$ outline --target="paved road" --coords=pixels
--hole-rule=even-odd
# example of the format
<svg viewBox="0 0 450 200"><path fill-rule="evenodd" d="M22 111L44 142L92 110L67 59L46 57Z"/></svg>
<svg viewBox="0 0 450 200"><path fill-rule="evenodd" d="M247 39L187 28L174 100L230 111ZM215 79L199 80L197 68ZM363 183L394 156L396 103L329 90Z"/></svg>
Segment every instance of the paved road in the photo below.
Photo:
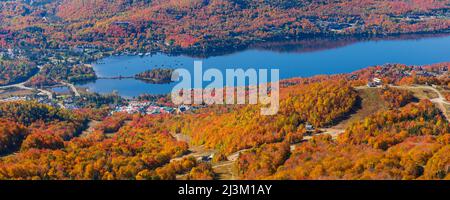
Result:
<svg viewBox="0 0 450 200"><path fill-rule="evenodd" d="M38 72L36 72L36 74L30 77L26 80L20 83L14 84L12 85L0 86L0 89L5 89L13 87L16 87L24 89L30 89L24 86L24 84L30 80L32 78L38 74L39 74L39 73L41 69L41 67L38 67Z"/></svg>
<svg viewBox="0 0 450 200"><path fill-rule="evenodd" d="M38 74L39 74L39 70L34 76L32 76L28 79L23 82L11 85L1 86L0 85L0 89L16 88L18 88L26 90L36 90L34 89L36 88L32 88L25 86L25 82L26 84L30 79ZM41 89L35 89L37 90L42 93L46 94L47 95L49 99L51 99L53 98L52 93L46 90ZM38 69L41 70L41 68Z"/></svg>
<svg viewBox="0 0 450 200"><path fill-rule="evenodd" d="M25 82L21 83L11 85L1 86L0 85L0 89L6 89L16 87L21 88L25 87L24 84Z"/></svg>
<svg viewBox="0 0 450 200"><path fill-rule="evenodd" d="M0 85L0 89L6 89L15 87L18 88L28 90L34 90L34 88L26 87L25 85L30 79L38 74L39 74L39 70L36 74L36 75L30 77L30 78L23 82L11 85L1 86ZM72 90L75 95L75 96L79 97L81 96L76 87L72 84L61 81L60 83L68 87ZM52 93L48 91L41 89L36 89L39 91L45 94L50 98L48 99L52 99ZM41 68L38 69L41 70Z"/></svg>
<svg viewBox="0 0 450 200"><path fill-rule="evenodd" d="M70 88L75 95L76 97L80 97L81 96L77 89L73 84L69 83L68 83L61 81L60 83Z"/></svg>
<svg viewBox="0 0 450 200"><path fill-rule="evenodd" d="M51 92L46 90L33 88L25 86L26 81L21 83L15 84L13 85L1 86L0 89L4 89L13 88L18 88L26 90L37 90L42 93L43 93L48 96L49 99L52 99L53 97Z"/></svg>
<svg viewBox="0 0 450 200"><path fill-rule="evenodd" d="M43 89L33 88L25 86L25 83L28 81L26 81L21 83L10 85L4 86L0 86L0 89L17 88L23 89L26 90L37 90L42 93L48 96L49 99L53 99L53 97L52 92ZM72 84L64 82L61 81L60 83L70 88L75 95L75 96L79 97L81 96L76 87Z"/></svg>

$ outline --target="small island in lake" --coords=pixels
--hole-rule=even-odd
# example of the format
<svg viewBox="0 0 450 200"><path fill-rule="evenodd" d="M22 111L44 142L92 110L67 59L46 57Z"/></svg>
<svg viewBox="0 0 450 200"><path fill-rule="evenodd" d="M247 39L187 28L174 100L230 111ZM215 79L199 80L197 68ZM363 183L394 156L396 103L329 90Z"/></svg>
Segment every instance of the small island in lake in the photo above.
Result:
<svg viewBox="0 0 450 200"><path fill-rule="evenodd" d="M154 69L145 71L135 75L135 78L141 80L148 82L150 82L156 84L161 84L170 83L172 82L171 78L174 71L174 69L168 69L156 68Z"/></svg>

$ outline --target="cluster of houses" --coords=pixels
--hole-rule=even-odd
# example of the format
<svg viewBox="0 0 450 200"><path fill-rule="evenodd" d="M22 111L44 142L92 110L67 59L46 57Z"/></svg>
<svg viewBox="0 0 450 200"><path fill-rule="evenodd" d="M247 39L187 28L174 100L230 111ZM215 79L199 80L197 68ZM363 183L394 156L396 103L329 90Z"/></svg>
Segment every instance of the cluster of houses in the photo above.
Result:
<svg viewBox="0 0 450 200"><path fill-rule="evenodd" d="M101 50L98 46L94 45L87 44L83 45L77 45L77 46L73 48L73 51L80 53L94 54L102 52L101 51Z"/></svg>
<svg viewBox="0 0 450 200"><path fill-rule="evenodd" d="M329 30L332 32L339 33L345 32L347 29L352 28L357 28L363 26L364 22L360 17L355 16L350 19L346 22L342 22L338 17L330 17L325 20L326 19L319 19L313 20L315 19L308 19L322 29Z"/></svg>
<svg viewBox="0 0 450 200"><path fill-rule="evenodd" d="M381 79L379 78L373 78L372 80L368 82L367 86L372 88L375 87L381 87L383 83Z"/></svg>
<svg viewBox="0 0 450 200"><path fill-rule="evenodd" d="M46 93L42 92L37 93L36 95L32 95L30 98L39 102L40 103L51 105L57 107L63 108L71 110L76 109L80 109L78 108L83 107L83 105L79 105L80 102L75 101L77 100L75 99L80 97L75 97L70 90L65 91L63 90L56 90L58 91L53 90L54 88L52 90L48 90L51 94L51 99Z"/></svg>
<svg viewBox="0 0 450 200"><path fill-rule="evenodd" d="M447 73L448 71L448 67L444 65L440 67L435 67L429 68L431 67L413 66L407 66L399 68L394 65L388 64L386 64L380 69L375 72L376 76L385 76L387 75L394 78L400 79L404 77L412 76L414 72L416 76L429 77L437 77Z"/></svg>
<svg viewBox="0 0 450 200"><path fill-rule="evenodd" d="M44 90L35 90L32 94L8 96L0 99L0 103L4 102L23 101L35 101L39 103L49 105L54 107L68 109L73 110L85 107L86 100L82 97L74 96L70 90L66 91L59 88L54 88L57 90L45 90L49 92L45 94ZM186 105L174 106L168 106L157 104L151 101L134 100L130 100L125 103L121 104L114 104L112 108L111 114L117 112L125 112L130 114L134 114L138 113L146 115L165 114L177 114L184 113L189 111L198 109L198 107L190 106Z"/></svg>
<svg viewBox="0 0 450 200"><path fill-rule="evenodd" d="M63 96L58 96L57 98L59 101L61 106L65 108L66 109L72 110L81 108L83 106L81 106L76 103L74 98L77 98L71 95L65 95Z"/></svg>
<svg viewBox="0 0 450 200"><path fill-rule="evenodd" d="M8 49L0 48L0 58L6 58L4 57L11 58L16 58L20 53L21 55L21 50L17 49Z"/></svg>
<svg viewBox="0 0 450 200"><path fill-rule="evenodd" d="M131 55L138 56L148 56L154 54L150 52L143 53L135 52L127 51L128 50L121 52L113 54L115 56L127 56Z"/></svg>
<svg viewBox="0 0 450 200"><path fill-rule="evenodd" d="M55 107L61 107L59 103L54 100L49 98L46 94L40 93L35 93L37 94L33 94L22 96L14 96L8 97L1 99L0 100L1 103L11 102L18 101L35 101L41 104L44 104L49 105Z"/></svg>
<svg viewBox="0 0 450 200"><path fill-rule="evenodd" d="M412 76L414 75L420 77L439 77L444 76L448 74L448 65L436 66L411 66L391 64L385 64L371 74L371 78L367 81L367 86L371 88L380 87L384 84L382 78L387 77L391 79L400 80L403 78ZM350 80L357 80L360 78L358 74L352 74L347 78Z"/></svg>
<svg viewBox="0 0 450 200"><path fill-rule="evenodd" d="M70 93L66 94L52 91L50 95L42 91L43 90L39 91L36 90L30 94L24 95L12 96L8 96L0 99L0 102L4 102L25 101L35 101L39 103L48 105L59 108L63 108L72 110L75 109L80 109L78 108L85 106L79 103L84 101L76 101L76 98L80 98L81 97L76 97Z"/></svg>
<svg viewBox="0 0 450 200"><path fill-rule="evenodd" d="M134 114L138 113L147 115L164 114L183 113L192 109L190 106L182 105L175 108L174 107L164 106L159 105L149 102L136 101L132 101L125 105L120 105L116 106L112 112L112 113L119 112L125 112L130 114Z"/></svg>
<svg viewBox="0 0 450 200"><path fill-rule="evenodd" d="M24 101L29 99L25 96L12 96L14 97L3 98L5 99L0 99L0 102L7 102L20 101Z"/></svg>
<svg viewBox="0 0 450 200"><path fill-rule="evenodd" d="M391 15L389 17L395 20L399 20L405 22L412 23L416 23L418 22L431 20L436 19L447 19L450 17L450 13L448 9L436 9L431 12L433 13L410 13L403 15L399 16Z"/></svg>

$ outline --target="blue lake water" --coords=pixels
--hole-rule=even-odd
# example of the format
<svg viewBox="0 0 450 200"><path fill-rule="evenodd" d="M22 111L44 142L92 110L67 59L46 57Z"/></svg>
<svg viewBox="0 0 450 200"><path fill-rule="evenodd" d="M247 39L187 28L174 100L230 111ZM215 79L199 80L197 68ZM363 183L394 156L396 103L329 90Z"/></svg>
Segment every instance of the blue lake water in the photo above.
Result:
<svg viewBox="0 0 450 200"><path fill-rule="evenodd" d="M56 93L63 94L70 94L71 90L67 87L66 86L63 86L59 87L55 87L51 88L52 91Z"/></svg>
<svg viewBox="0 0 450 200"><path fill-rule="evenodd" d="M285 45L281 44L275 45L248 49L225 55L202 58L198 58L182 55L174 56L161 53L147 56L113 56L102 59L93 65L98 77L132 76L143 71L155 68L184 68L192 72L195 60L203 61L203 69L216 68L224 72L228 68L271 68L280 70L280 79L296 77L308 77L321 74L330 74L347 73L370 66L392 63L400 63L410 65L422 65L450 61L450 35L445 36L405 39L398 38L382 40L359 40L319 42L315 41L307 45L303 43ZM130 97L137 96L141 94L168 94L176 83L166 84L152 84L132 79L100 79L96 81L77 85L88 88L91 92L108 93L116 91L123 96Z"/></svg>

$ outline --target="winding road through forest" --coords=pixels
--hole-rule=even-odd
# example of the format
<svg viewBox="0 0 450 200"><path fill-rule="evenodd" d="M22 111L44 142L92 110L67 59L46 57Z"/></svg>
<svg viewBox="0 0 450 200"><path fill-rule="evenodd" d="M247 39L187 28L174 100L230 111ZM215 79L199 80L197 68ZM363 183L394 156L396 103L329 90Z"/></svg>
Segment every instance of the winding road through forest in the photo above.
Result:
<svg viewBox="0 0 450 200"><path fill-rule="evenodd" d="M25 90L37 90L42 93L46 95L50 99L54 98L53 97L51 92L46 90L35 88L33 88L25 86L25 83L28 81L26 81L21 83L10 85L4 86L0 86L0 89L17 88Z"/></svg>
<svg viewBox="0 0 450 200"><path fill-rule="evenodd" d="M243 149L228 155L226 161L216 162L211 163L213 171L217 174L219 180L236 180L238 175L233 170L233 166L238 159L241 153L248 152L254 148L249 148L247 149ZM208 149L203 146L190 146L189 153L184 155L184 156L172 159L171 162L176 161L189 157L193 157L197 160L201 160L205 157L213 156L218 151L213 149ZM290 144L290 150L294 151L297 145L310 140L316 135L329 134L335 139L341 134L346 131L344 129L329 128L320 129L319 133L312 135L304 136L303 140L297 143ZM173 135L178 141L182 141L190 143L190 137L186 135L180 134ZM188 174L177 175L177 179L183 179Z"/></svg>
<svg viewBox="0 0 450 200"><path fill-rule="evenodd" d="M240 154L249 151L254 148L249 148L238 151L227 156L227 161L212 163L212 167L214 171L218 176L218 179L233 180L238 179L236 172L233 171L233 166L238 159ZM406 86L399 86L389 85L389 87L408 90L417 89L421 89L430 90L436 93L439 97L429 100L436 104L443 114L448 121L450 121L445 105L450 105L442 94L439 90L433 87L424 85ZM218 151L211 149L207 149L202 146L190 146L190 153L178 158L173 159L173 161L192 156L198 160L214 155ZM341 134L345 132L345 129L336 128L337 127L325 128L320 129L320 133L314 135L328 134L332 136L335 140ZM185 135L179 134L173 135L178 141L184 141L190 144L190 137ZM313 137L313 135L305 136L301 142L291 145L291 151L294 151L296 146L303 142L311 140ZM368 88L367 86L363 86L355 88L358 89ZM178 175L177 178L184 178L186 174L182 175Z"/></svg>
<svg viewBox="0 0 450 200"><path fill-rule="evenodd" d="M448 121L450 122L450 116L448 115L448 111L445 105L450 105L450 104L442 94L441 92L434 87L425 85L406 86L398 86L390 85L389 87L401 89L423 89L430 90L434 92L438 95L438 98L430 99L430 101L436 104L437 104L439 111L440 109L442 113L447 120Z"/></svg>
<svg viewBox="0 0 450 200"><path fill-rule="evenodd" d="M30 79L38 74L39 74L39 70L37 73L26 80L20 83L18 83L10 85L0 86L0 89L19 88L19 89L28 90L37 90L42 93L46 95L49 99L53 99L53 97L52 92L43 89L28 87L24 85L30 80ZM81 96L77 89L73 84L62 81L60 81L60 84L68 87L73 92L76 97L80 97ZM39 69L40 71L40 68Z"/></svg>

